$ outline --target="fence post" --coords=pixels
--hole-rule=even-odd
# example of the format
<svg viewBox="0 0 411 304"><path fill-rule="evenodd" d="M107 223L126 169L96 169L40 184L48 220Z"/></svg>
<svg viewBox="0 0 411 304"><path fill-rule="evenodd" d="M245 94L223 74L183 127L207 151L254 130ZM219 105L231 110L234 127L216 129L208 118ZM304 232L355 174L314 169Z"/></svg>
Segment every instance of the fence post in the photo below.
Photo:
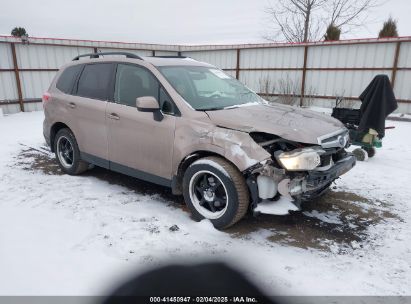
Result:
<svg viewBox="0 0 411 304"><path fill-rule="evenodd" d="M237 49L236 62L236 77L237 81L239 79L240 67L240 49Z"/></svg>
<svg viewBox="0 0 411 304"><path fill-rule="evenodd" d="M10 43L11 47L13 62L13 67L15 75L17 88L18 94L18 99L21 111L24 112L24 106L22 93L21 84L20 78L18 65L16 51L15 47L15 43L12 42Z"/></svg>
<svg viewBox="0 0 411 304"><path fill-rule="evenodd" d="M398 41L396 44L396 46L394 58L393 67L391 77L391 84L393 88L394 88L396 77L398 66L398 62L400 51L401 45L401 41Z"/></svg>
<svg viewBox="0 0 411 304"><path fill-rule="evenodd" d="M308 45L305 45L304 48L304 58L302 74L301 92L300 97L300 108L301 106L302 108L305 95L305 87L306 77L307 63L308 49Z"/></svg>

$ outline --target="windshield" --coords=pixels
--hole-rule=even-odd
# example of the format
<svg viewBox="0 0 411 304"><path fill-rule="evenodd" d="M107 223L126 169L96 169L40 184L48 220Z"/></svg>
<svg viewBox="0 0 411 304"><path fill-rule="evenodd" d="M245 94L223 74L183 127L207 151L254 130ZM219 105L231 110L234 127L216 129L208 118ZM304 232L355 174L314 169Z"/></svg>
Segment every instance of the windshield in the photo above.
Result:
<svg viewBox="0 0 411 304"><path fill-rule="evenodd" d="M251 103L259 103L263 101L259 96L250 90L237 80L228 75L221 70L214 68L195 66L164 66L158 68L164 76L181 96L196 110L216 110Z"/></svg>

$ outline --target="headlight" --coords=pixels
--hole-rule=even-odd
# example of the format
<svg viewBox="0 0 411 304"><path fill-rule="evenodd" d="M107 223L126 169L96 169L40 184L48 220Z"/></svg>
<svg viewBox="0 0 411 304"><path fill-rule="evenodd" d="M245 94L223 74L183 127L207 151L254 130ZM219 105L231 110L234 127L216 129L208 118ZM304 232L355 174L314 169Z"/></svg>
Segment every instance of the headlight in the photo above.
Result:
<svg viewBox="0 0 411 304"><path fill-rule="evenodd" d="M319 152L322 152L324 150L309 148L304 148L302 149L298 149L288 152L283 152L275 155L276 158L282 166L286 169L290 171L299 171L312 170L318 166L321 162Z"/></svg>

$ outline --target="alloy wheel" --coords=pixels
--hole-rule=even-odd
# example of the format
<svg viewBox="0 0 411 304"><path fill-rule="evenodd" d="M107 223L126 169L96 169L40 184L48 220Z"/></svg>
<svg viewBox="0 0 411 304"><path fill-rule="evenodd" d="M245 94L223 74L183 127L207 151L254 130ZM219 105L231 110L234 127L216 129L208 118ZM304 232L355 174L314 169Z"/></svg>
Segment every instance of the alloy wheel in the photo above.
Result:
<svg viewBox="0 0 411 304"><path fill-rule="evenodd" d="M68 138L64 136L60 136L58 140L57 145L57 154L61 164L66 168L68 168L68 169L72 167L74 162L74 150L72 145Z"/></svg>
<svg viewBox="0 0 411 304"><path fill-rule="evenodd" d="M227 209L228 203L227 191L225 185L217 175L207 170L202 170L194 174L190 180L189 189L190 198L196 210L203 216L208 219L216 219L222 216Z"/></svg>

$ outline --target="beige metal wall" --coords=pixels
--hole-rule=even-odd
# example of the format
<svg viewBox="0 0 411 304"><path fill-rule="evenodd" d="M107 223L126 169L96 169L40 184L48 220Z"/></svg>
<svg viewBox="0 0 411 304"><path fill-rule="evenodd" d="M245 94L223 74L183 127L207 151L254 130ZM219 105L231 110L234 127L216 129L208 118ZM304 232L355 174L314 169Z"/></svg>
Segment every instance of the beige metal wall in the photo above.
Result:
<svg viewBox="0 0 411 304"><path fill-rule="evenodd" d="M28 44L23 44L19 38L2 36L0 40L0 105L5 113L40 109L39 99L60 67L76 56L83 53L123 50L142 56L170 56L182 55L213 64L223 69L232 76L237 78L258 93L268 96L291 94L300 102L306 103L308 99L300 98L309 95L312 104L330 107L334 102L336 96L343 96L355 103L358 96L376 74L387 74L392 81L397 98L400 102L399 112L411 113L411 42L411 38L380 39L344 41L328 43L322 42L303 44L282 44L212 45L185 46L75 40L38 38L30 38Z"/></svg>

